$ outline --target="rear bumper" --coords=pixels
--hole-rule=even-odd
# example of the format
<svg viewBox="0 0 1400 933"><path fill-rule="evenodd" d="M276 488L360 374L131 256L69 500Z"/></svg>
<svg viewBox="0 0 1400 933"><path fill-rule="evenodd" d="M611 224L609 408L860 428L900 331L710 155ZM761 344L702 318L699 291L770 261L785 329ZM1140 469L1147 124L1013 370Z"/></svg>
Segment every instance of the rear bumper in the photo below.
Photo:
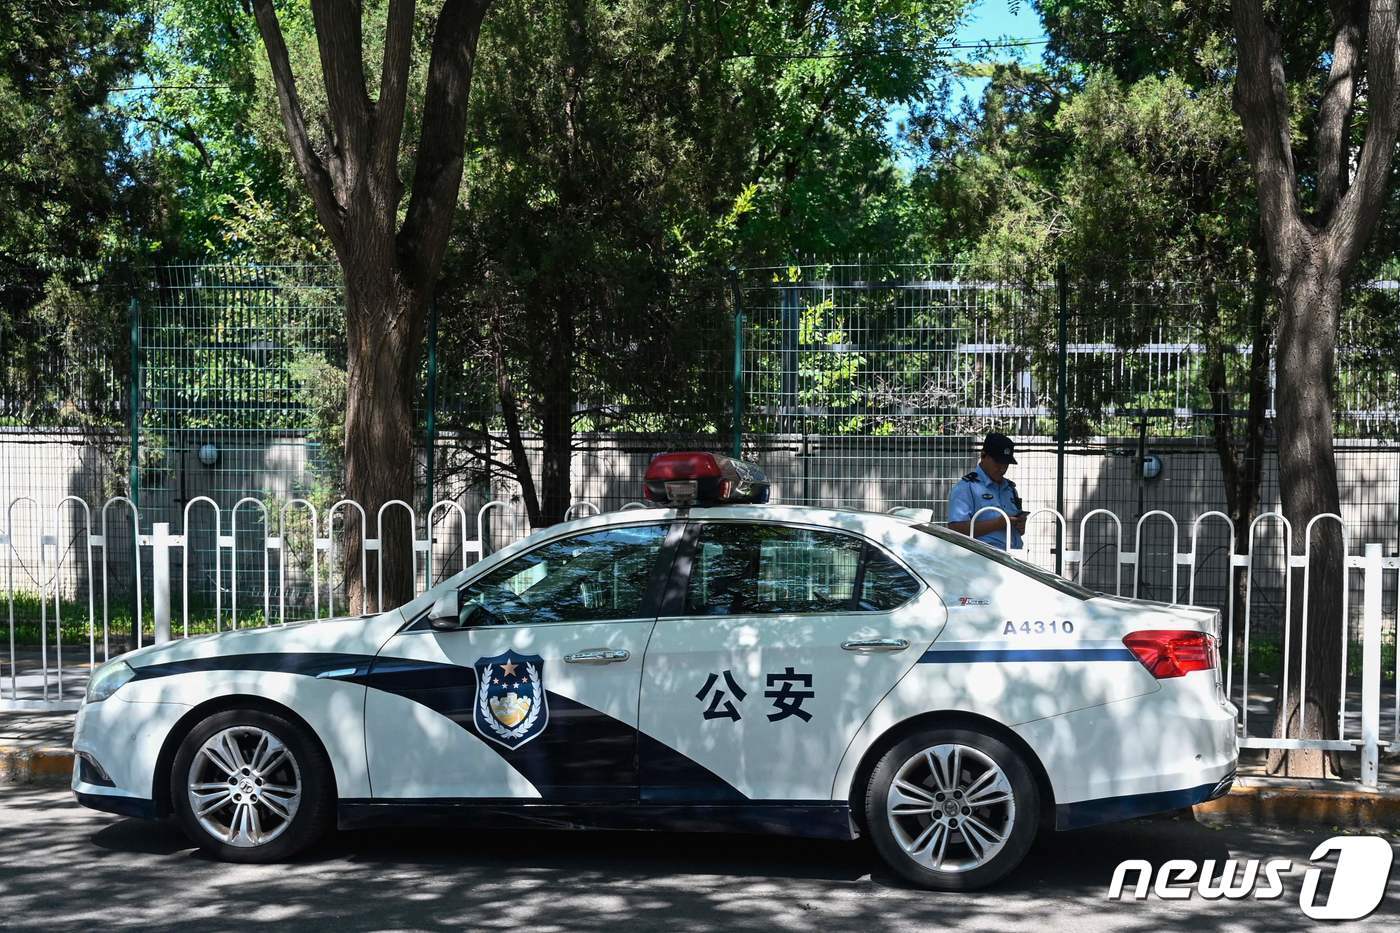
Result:
<svg viewBox="0 0 1400 933"><path fill-rule="evenodd" d="M1169 681L1161 691L1014 727L1043 763L1054 796L1057 828L1065 829L1140 816L1194 805L1228 790L1238 760L1236 709L1216 699L1214 683L1208 676L1190 675Z"/></svg>
<svg viewBox="0 0 1400 933"><path fill-rule="evenodd" d="M1159 813L1182 809L1223 796L1228 793L1234 782L1236 773L1233 767L1227 775L1217 781L1183 789L1123 796L1056 805L1055 830L1069 830L1132 819Z"/></svg>

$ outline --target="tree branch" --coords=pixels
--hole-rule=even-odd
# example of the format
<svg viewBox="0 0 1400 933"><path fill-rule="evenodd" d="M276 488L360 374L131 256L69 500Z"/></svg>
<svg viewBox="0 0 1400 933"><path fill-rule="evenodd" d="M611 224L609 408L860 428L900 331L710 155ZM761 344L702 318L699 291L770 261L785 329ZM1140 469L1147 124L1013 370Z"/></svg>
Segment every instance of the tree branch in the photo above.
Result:
<svg viewBox="0 0 1400 933"><path fill-rule="evenodd" d="M1324 224L1329 220L1349 185L1350 134L1358 73L1361 65L1362 35L1361 25L1364 14L1364 0L1331 0L1331 13L1335 32L1332 53L1332 62L1319 105L1316 141L1318 172L1316 217Z"/></svg>
<svg viewBox="0 0 1400 933"><path fill-rule="evenodd" d="M1369 106L1369 122L1352 183L1326 229L1334 261L1343 269L1349 269L1359 256L1376 225L1386 202L1385 194L1400 127L1400 26L1395 0L1371 0L1367 31L1366 96Z"/></svg>
<svg viewBox="0 0 1400 933"><path fill-rule="evenodd" d="M206 146L193 127L187 124L182 125L150 115L136 114L133 119L160 127L174 136L185 140L195 147L206 170L213 168L214 164L212 157Z"/></svg>
<svg viewBox="0 0 1400 933"><path fill-rule="evenodd" d="M1263 14L1261 0L1235 0L1231 7L1238 48L1238 71L1234 91L1234 107L1242 122L1257 186L1262 221L1268 238L1280 238L1285 242L1273 244L1271 255L1277 257L1290 254L1286 245L1308 230L1299 212L1297 178L1291 148L1288 101L1279 35Z"/></svg>
<svg viewBox="0 0 1400 933"><path fill-rule="evenodd" d="M512 470L520 486L531 527L539 527L541 514L539 500L528 456L524 445L517 403L513 385L507 372L504 358L498 345L493 350L497 379L497 388L503 417L507 430L512 461Z"/></svg>
<svg viewBox="0 0 1400 933"><path fill-rule="evenodd" d="M397 238L401 269L408 274L410 287L420 291L429 288L440 270L461 183L465 150L465 130L470 86L481 23L492 0L445 0L436 25L429 64L415 174L407 215Z"/></svg>
<svg viewBox="0 0 1400 933"><path fill-rule="evenodd" d="M477 449L470 448L460 449L465 457L489 466L497 467L515 477L517 470L517 465L513 462L504 461L491 456ZM492 441L504 444L508 443L507 439L497 438L493 435L487 435Z"/></svg>
<svg viewBox="0 0 1400 933"><path fill-rule="evenodd" d="M282 32L271 0L251 0L253 13L266 50L276 89L282 118L294 160L313 201L318 217L339 253L345 244L342 210L333 193L330 175L325 164L311 144Z"/></svg>
<svg viewBox="0 0 1400 933"><path fill-rule="evenodd" d="M369 92L365 87L364 48L364 29L359 0L311 0L311 17L316 26L316 47L321 56L321 73L326 85L326 109L330 111L331 123L335 130L334 145L341 155L339 163L346 176L337 180L343 186L340 199L342 204L348 204L350 192L354 190L356 180L348 175L361 169L360 160L369 152Z"/></svg>
<svg viewBox="0 0 1400 933"><path fill-rule="evenodd" d="M374 122L374 143L373 162L376 171L386 178L397 178L397 166L404 120L411 62L412 40L416 4L414 0L390 0L388 8L384 55L381 72L379 97L373 108Z"/></svg>

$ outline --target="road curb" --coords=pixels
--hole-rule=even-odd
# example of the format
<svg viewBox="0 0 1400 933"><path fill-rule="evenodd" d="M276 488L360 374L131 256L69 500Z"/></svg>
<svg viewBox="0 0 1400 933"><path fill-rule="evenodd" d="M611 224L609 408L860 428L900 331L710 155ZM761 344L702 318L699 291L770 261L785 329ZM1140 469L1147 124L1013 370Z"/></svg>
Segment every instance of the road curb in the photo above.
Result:
<svg viewBox="0 0 1400 933"><path fill-rule="evenodd" d="M0 747L0 784L29 784L61 786L70 784L73 768L73 752L70 748L22 747Z"/></svg>
<svg viewBox="0 0 1400 933"><path fill-rule="evenodd" d="M1244 779L1237 782L1228 795L1193 807L1195 815L1201 823L1289 827L1294 826L1332 826L1350 828L1375 828L1400 830L1400 793L1393 789L1369 790L1356 785L1328 786L1322 782L1279 779Z"/></svg>

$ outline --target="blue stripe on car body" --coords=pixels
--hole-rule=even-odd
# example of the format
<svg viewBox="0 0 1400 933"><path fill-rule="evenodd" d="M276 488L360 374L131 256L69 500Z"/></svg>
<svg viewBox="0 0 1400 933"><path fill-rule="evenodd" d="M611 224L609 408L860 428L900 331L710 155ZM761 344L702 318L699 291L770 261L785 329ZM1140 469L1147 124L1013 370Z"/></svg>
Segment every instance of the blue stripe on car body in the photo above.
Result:
<svg viewBox="0 0 1400 933"><path fill-rule="evenodd" d="M1055 661L1066 662L1137 661L1136 657L1126 648L1025 649L934 649L930 648L919 659L919 663L1027 662Z"/></svg>
<svg viewBox="0 0 1400 933"><path fill-rule="evenodd" d="M546 691L555 722L537 740L514 750L483 742L535 787L544 802L660 801L716 804L745 802L749 798L717 774L687 756L630 725L554 691ZM474 667L408 658L325 652L268 652L186 659L135 668L137 680L223 670L285 673L354 683L400 696L434 711L476 736L472 711L477 700L477 673Z"/></svg>

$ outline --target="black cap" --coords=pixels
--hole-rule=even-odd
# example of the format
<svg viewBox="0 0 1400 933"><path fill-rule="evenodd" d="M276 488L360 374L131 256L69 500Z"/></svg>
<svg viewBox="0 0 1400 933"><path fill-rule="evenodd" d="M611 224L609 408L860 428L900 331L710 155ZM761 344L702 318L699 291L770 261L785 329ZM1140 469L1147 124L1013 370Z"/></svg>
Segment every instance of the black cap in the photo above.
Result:
<svg viewBox="0 0 1400 933"><path fill-rule="evenodd" d="M997 432L987 433L981 452L991 456L994 461L1004 465L1017 464L1014 454L1015 445L1013 441L1005 435Z"/></svg>

